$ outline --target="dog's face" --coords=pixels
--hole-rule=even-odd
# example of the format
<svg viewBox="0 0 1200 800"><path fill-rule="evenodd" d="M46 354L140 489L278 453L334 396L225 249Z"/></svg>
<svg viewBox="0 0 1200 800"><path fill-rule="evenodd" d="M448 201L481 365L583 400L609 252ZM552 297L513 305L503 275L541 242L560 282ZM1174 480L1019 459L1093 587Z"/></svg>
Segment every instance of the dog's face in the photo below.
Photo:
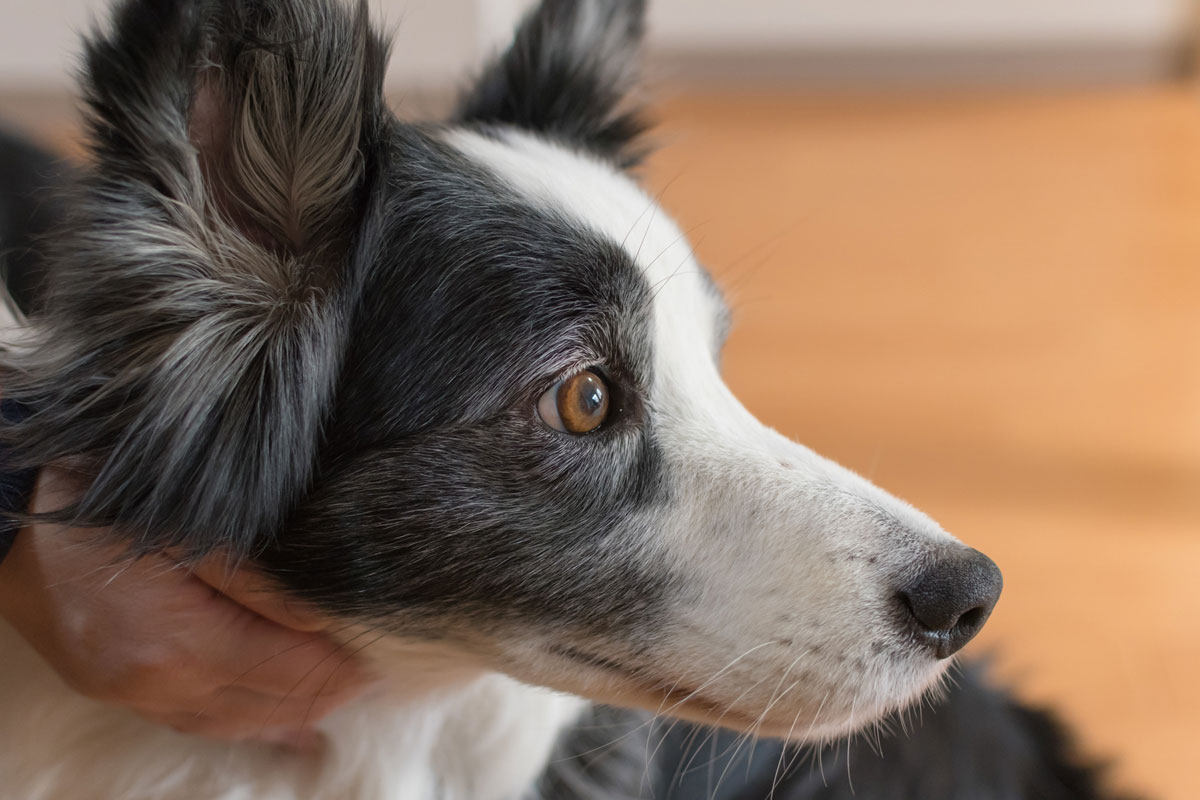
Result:
<svg viewBox="0 0 1200 800"><path fill-rule="evenodd" d="M131 530L142 545L238 549L252 555L291 590L339 616L534 682L604 700L777 735L814 738L843 732L911 700L938 678L947 657L978 630L1000 591L996 568L909 506L762 425L728 392L718 368L729 317L720 293L668 216L624 170L636 161L636 120L622 109L643 5L635 0L548 0L526 21L511 50L485 71L448 125L416 126L396 122L379 99L382 52L364 17L326 0L162 4L147 0L127 5L111 36L91 43L89 93L96 115L97 164L77 199L76 230L58 257L59 278L43 340L12 381L19 396L51 409L19 440L32 461L81 458L97 477L78 513Z"/></svg>

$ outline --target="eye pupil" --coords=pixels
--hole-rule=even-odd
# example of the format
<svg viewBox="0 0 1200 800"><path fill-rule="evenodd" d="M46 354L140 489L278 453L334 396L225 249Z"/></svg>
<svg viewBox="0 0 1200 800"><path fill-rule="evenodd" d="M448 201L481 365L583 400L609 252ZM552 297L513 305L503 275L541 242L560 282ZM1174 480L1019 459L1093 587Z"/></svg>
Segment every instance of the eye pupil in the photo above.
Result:
<svg viewBox="0 0 1200 800"><path fill-rule="evenodd" d="M588 433L599 427L608 415L609 403L607 387L602 379L593 371L585 370L567 379L560 385L557 395L557 410L563 425L568 432L578 434Z"/></svg>

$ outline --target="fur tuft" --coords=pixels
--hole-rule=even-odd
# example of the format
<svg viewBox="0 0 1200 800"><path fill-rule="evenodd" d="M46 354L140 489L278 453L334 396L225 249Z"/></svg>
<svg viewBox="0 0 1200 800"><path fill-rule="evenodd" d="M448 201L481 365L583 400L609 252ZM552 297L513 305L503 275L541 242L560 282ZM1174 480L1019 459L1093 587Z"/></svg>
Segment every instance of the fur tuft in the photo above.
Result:
<svg viewBox="0 0 1200 800"><path fill-rule="evenodd" d="M489 65L459 103L459 122L516 126L594 152L624 167L636 166L646 154L637 141L646 128L639 109L630 107L627 99L637 77L638 49L644 33L645 0L545 0L523 21L510 48Z"/></svg>
<svg viewBox="0 0 1200 800"><path fill-rule="evenodd" d="M139 0L118 7L111 32L88 41L84 82L96 166L83 178L54 252L55 282L36 348L6 357L0 369L6 392L36 409L27 422L4 432L19 462L34 466L69 459L94 479L80 503L61 514L89 524L119 524L144 548L179 546L198 553L220 546L244 554L277 526L309 482L340 360L345 324L342 277L365 196L364 165L383 119L380 87L385 48L367 26L365 2L350 10L335 2L174 2Z"/></svg>

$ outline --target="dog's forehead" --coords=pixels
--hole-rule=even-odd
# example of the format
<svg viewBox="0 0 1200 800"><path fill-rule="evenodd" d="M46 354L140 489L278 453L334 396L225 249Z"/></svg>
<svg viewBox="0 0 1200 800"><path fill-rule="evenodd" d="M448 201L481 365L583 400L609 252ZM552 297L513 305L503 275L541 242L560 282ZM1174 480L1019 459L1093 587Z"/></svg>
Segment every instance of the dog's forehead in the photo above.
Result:
<svg viewBox="0 0 1200 800"><path fill-rule="evenodd" d="M709 360L714 347L723 337L728 314L723 298L709 274L698 263L685 234L648 193L608 163L541 138L515 130L481 132L458 128L444 132L447 143L492 173L544 211L558 214L620 246L642 273L652 292L660 360L665 357L677 359L686 353Z"/></svg>

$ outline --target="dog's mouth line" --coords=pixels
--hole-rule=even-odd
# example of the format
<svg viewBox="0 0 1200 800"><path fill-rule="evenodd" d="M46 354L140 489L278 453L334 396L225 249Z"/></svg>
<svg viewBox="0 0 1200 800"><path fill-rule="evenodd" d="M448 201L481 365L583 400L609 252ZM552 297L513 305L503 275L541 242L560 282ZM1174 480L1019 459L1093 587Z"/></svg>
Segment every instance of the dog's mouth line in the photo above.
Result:
<svg viewBox="0 0 1200 800"><path fill-rule="evenodd" d="M562 659L589 667L610 677L617 676L624 686L620 695L599 700L618 705L637 705L658 715L682 717L707 724L748 731L755 730L761 735L791 737L796 727L795 721L782 723L786 727L771 733L773 723L765 716L775 703L768 704L767 710L760 714L740 712L731 707L737 703L720 702L700 694L708 684L702 683L696 689L646 675L644 670L626 665L612 658L596 655L569 645L556 644L548 647L548 652ZM846 721L835 717L819 720L821 729L833 727L836 736L842 736ZM809 729L809 735L815 730L822 711L819 707ZM868 712L867 716L872 719L880 717L884 711L878 713ZM894 707L900 707L908 703L898 703Z"/></svg>
<svg viewBox="0 0 1200 800"><path fill-rule="evenodd" d="M698 689L648 678L638 669L629 667L615 660L583 651L567 645L553 645L549 649L553 654L574 662L583 664L608 674L614 674L633 686L639 694L662 700L656 714L670 715L682 708L694 710L718 724L735 725L752 724L755 720L751 717L737 713L726 703L720 703L700 694L703 685Z"/></svg>

